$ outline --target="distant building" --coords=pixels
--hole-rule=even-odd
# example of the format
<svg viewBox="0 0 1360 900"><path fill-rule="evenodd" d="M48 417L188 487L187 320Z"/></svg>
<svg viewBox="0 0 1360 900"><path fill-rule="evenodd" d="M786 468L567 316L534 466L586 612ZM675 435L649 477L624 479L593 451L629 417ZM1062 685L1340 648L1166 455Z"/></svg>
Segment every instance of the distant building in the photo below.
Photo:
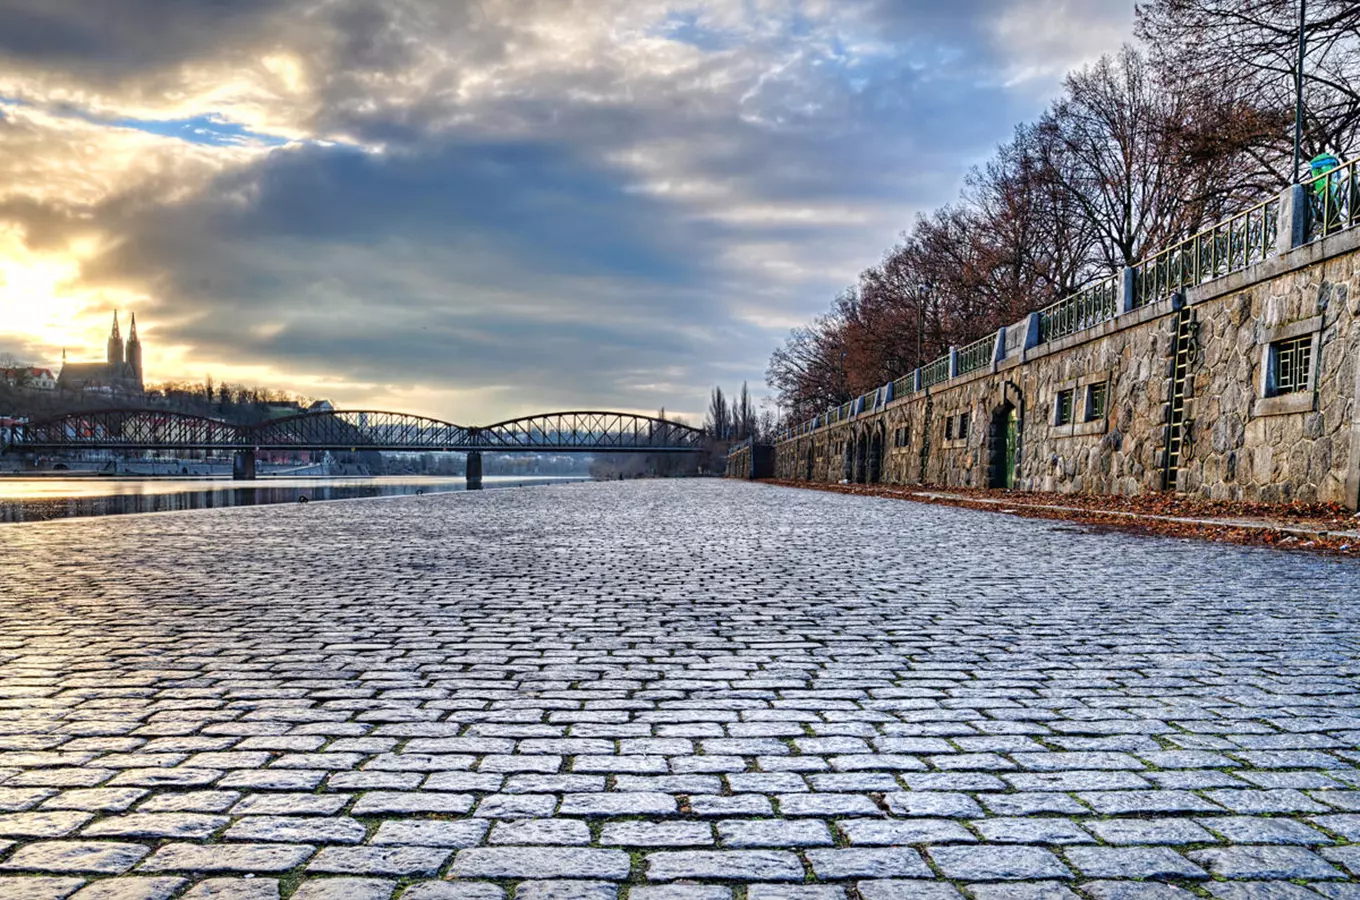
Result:
<svg viewBox="0 0 1360 900"><path fill-rule="evenodd" d="M34 367L18 367L16 368L0 368L0 379L10 386L23 387L32 390L50 391L57 389L57 381L50 369Z"/></svg>
<svg viewBox="0 0 1360 900"><path fill-rule="evenodd" d="M107 345L106 362L78 363L67 363L63 352L63 364L56 386L63 391L98 392L117 394L142 394L144 390L142 360L142 348L137 333L135 313L132 318L130 334L125 344L120 335L117 313L115 313L111 332Z"/></svg>

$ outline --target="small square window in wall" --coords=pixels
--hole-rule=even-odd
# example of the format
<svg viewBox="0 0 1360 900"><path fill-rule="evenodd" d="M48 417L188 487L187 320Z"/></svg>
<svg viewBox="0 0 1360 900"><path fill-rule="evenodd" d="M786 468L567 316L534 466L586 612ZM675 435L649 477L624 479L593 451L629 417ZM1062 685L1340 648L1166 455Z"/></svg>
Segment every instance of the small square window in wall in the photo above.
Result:
<svg viewBox="0 0 1360 900"><path fill-rule="evenodd" d="M1097 421L1105 417L1108 407L1108 383L1102 382L1090 385L1087 390L1086 421Z"/></svg>
<svg viewBox="0 0 1360 900"><path fill-rule="evenodd" d="M1277 396L1310 391L1313 334L1273 342L1270 346L1267 396Z"/></svg>
<svg viewBox="0 0 1360 900"><path fill-rule="evenodd" d="M945 430L945 439L950 440L954 439L955 423L954 417L950 416L946 417Z"/></svg>
<svg viewBox="0 0 1360 900"><path fill-rule="evenodd" d="M957 427L957 437L960 439L967 439L969 431L969 414L965 413L958 416Z"/></svg>
<svg viewBox="0 0 1360 900"><path fill-rule="evenodd" d="M1059 425L1068 425L1073 423L1075 389L1059 391L1056 398L1054 424Z"/></svg>

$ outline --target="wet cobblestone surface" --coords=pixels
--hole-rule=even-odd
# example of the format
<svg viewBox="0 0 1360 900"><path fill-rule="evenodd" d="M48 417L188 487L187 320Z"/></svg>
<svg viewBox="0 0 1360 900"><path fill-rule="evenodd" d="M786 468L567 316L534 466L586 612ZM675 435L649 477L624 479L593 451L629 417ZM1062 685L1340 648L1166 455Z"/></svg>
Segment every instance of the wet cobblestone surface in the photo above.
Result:
<svg viewBox="0 0 1360 900"><path fill-rule="evenodd" d="M0 899L11 900L749 900L1300 898L1360 899L1360 571L1355 562L1121 534L942 507L724 482L647 482L0 526Z"/></svg>

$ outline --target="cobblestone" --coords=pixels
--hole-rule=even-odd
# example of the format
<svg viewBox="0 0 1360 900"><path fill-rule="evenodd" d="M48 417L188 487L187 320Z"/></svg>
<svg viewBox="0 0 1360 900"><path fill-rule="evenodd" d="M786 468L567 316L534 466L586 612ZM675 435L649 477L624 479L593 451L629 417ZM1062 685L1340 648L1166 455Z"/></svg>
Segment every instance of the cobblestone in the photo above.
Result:
<svg viewBox="0 0 1360 900"><path fill-rule="evenodd" d="M647 855L647 877L653 880L702 879L748 881L801 881L804 876L803 866L797 856L789 852L766 850L736 850L732 851L683 851L651 853Z"/></svg>
<svg viewBox="0 0 1360 900"><path fill-rule="evenodd" d="M587 881L525 881L519 885L516 895L516 900L614 900L618 895L618 886L607 882Z"/></svg>
<svg viewBox="0 0 1360 900"><path fill-rule="evenodd" d="M1189 857L1207 868L1214 875L1234 879L1299 879L1306 878L1323 879L1343 877L1341 873L1313 852L1302 848L1267 846L1237 846L1225 848L1214 848L1189 852Z"/></svg>
<svg viewBox="0 0 1360 900"><path fill-rule="evenodd" d="M168 900L179 893L186 883L186 879L171 877L126 877L98 881L83 888L74 895L72 900Z"/></svg>
<svg viewBox="0 0 1360 900"><path fill-rule="evenodd" d="M1067 850L1067 860L1086 877L1143 879L1152 878L1206 878L1206 873L1198 866L1168 847L1074 847Z"/></svg>
<svg viewBox="0 0 1360 900"><path fill-rule="evenodd" d="M0 865L0 871L28 871L50 873L81 873L115 875L125 872L149 852L148 848L139 844L104 842L49 841L30 844L20 848L4 863Z"/></svg>
<svg viewBox="0 0 1360 900"><path fill-rule="evenodd" d="M1295 820L1260 817L1226 817L1199 820L1200 824L1215 832L1227 841L1251 844L1278 844L1323 845L1332 843L1330 838L1306 824Z"/></svg>
<svg viewBox="0 0 1360 900"><path fill-rule="evenodd" d="M376 846L403 846L462 848L477 846L487 831L487 822L471 820L452 821L432 820L383 821L371 838L371 843ZM560 841L565 844L571 841Z"/></svg>
<svg viewBox="0 0 1360 900"><path fill-rule="evenodd" d="M803 847L830 846L833 842L831 834L826 824L820 821L800 820L730 820L719 822L717 826L719 838L723 846L738 848L773 847Z"/></svg>
<svg viewBox="0 0 1360 900"><path fill-rule="evenodd" d="M464 878L552 879L557 878L589 878L619 881L627 879L630 868L630 859L624 851L573 848L561 849L534 847L504 847L460 850L454 862L453 875Z"/></svg>
<svg viewBox="0 0 1360 900"><path fill-rule="evenodd" d="M164 845L139 867L141 871L155 872L159 871L269 873L286 871L299 865L312 855L314 847L303 845L266 844L244 845L199 845L182 843Z"/></svg>
<svg viewBox="0 0 1360 900"><path fill-rule="evenodd" d="M85 884L85 880L80 878L43 877L33 878L8 877L0 876L0 895L10 900L64 900Z"/></svg>
<svg viewBox="0 0 1360 900"><path fill-rule="evenodd" d="M1351 562L1107 533L1044 522L735 483L642 481L294 508L251 508L0 528L0 898L4 900L279 900L503 900L508 886L525 900L732 900L734 883L752 900L961 900L1184 900L1186 888L1226 898L1356 897L1359 885L1360 723L1360 573Z"/></svg>
<svg viewBox="0 0 1360 900"><path fill-rule="evenodd" d="M933 877L930 869L916 852L905 848L846 848L848 849L809 850L806 855L816 876L828 880L851 878L929 878Z"/></svg>
<svg viewBox="0 0 1360 900"><path fill-rule="evenodd" d="M319 878L304 881L292 895L290 900L390 900L396 887L396 882L377 879L361 878Z"/></svg>
<svg viewBox="0 0 1360 900"><path fill-rule="evenodd" d="M308 872L338 874L373 875L400 877L435 875L452 853L451 849L434 847L380 846L360 847L323 847L307 865Z"/></svg>
<svg viewBox="0 0 1360 900"><path fill-rule="evenodd" d="M183 900L279 900L280 896L278 882L274 880L259 880L212 878L199 883L193 887L184 895Z"/></svg>
<svg viewBox="0 0 1360 900"><path fill-rule="evenodd" d="M862 900L903 900L907 898L914 900L959 900L963 896L949 883L904 881L887 879L885 880L863 881L857 883L856 888Z"/></svg>
<svg viewBox="0 0 1360 900"><path fill-rule="evenodd" d="M937 847L930 849L931 857L947 877L968 881L1027 879L1072 878L1072 873L1056 856L1043 848L1023 846L981 846L977 847Z"/></svg>

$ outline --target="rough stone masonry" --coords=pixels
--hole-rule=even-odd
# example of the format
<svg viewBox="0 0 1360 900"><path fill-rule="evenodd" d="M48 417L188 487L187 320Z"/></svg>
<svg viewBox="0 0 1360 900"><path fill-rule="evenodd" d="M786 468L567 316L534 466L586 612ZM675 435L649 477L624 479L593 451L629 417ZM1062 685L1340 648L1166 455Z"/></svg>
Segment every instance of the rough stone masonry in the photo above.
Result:
<svg viewBox="0 0 1360 900"><path fill-rule="evenodd" d="M0 898L7 900L503 900L887 900L891 898L1285 898L1360 898L1360 569L1345 561L1122 534L945 508L722 481L549 486L518 491L80 520L0 528Z"/></svg>
<svg viewBox="0 0 1360 900"><path fill-rule="evenodd" d="M1172 489L1208 499L1276 503L1296 501L1336 503L1354 509L1360 501L1360 283L1360 227L1299 247L1238 272L1185 289L1182 311L1169 295L1091 327L1031 346L1025 336L1028 320L1001 331L992 364L928 388L882 400L834 421L787 436L776 445L774 471L783 480L874 482L1127 495ZM1292 345L1305 379L1283 394L1271 387L1283 348ZM729 475L748 477L752 464L740 449L729 462ZM1176 386L1178 364L1184 381Z"/></svg>

